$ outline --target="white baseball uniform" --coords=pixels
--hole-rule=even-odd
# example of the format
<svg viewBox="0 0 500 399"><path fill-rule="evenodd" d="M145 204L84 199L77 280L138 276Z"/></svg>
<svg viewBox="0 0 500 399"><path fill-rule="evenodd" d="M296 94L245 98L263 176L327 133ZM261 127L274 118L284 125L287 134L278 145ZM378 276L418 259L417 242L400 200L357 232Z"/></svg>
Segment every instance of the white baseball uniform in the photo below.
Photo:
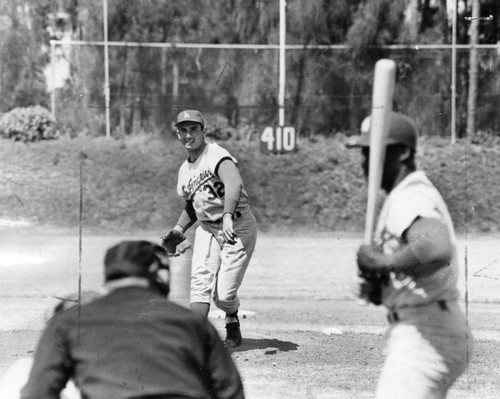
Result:
<svg viewBox="0 0 500 399"><path fill-rule="evenodd" d="M191 285L191 302L202 302L209 303L212 291L215 305L228 314L236 312L239 307L238 291L251 258L256 242L257 231L255 218L249 207L247 192L243 188L234 214L235 218L233 222L234 229L237 236L235 244L227 244L222 237L222 218L224 210L224 185L218 175L218 168L221 163L228 159L237 164L237 160L226 150L216 143L208 143L203 152L193 163L187 160L181 165L178 176L177 193L187 201L191 201L199 223L196 232L193 250Z"/></svg>
<svg viewBox="0 0 500 399"><path fill-rule="evenodd" d="M29 357L22 357L14 362L2 375L0 379L0 398L5 399L21 399L21 390L28 381L33 362L33 358ZM67 384L65 389L61 392L60 397L62 399L82 399L79 391L71 379Z"/></svg>
<svg viewBox="0 0 500 399"><path fill-rule="evenodd" d="M404 398L421 399L444 398L450 386L464 371L472 354L472 338L470 330L458 303L459 293L457 287L458 269L454 230L448 210L439 192L428 179L423 171L414 171L398 184L389 194L380 213L375 235L376 242L381 245L385 254L390 254L397 250L403 241L403 234L418 217L438 219L445 223L453 245L453 256L449 264L443 266L430 275L422 277L411 276L401 272L390 273L388 285L382 288L383 304L388 308L390 325L386 333L386 358L377 389L377 399Z"/></svg>

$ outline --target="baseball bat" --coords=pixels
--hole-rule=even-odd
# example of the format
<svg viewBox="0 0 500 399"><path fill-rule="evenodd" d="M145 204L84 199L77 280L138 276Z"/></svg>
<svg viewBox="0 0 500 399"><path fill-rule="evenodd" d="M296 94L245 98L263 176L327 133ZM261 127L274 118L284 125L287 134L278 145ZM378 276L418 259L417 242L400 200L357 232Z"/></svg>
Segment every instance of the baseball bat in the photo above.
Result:
<svg viewBox="0 0 500 399"><path fill-rule="evenodd" d="M372 98L372 105L370 121L370 153L369 160L368 193L365 226L365 244L371 244L373 239L377 198L381 186L387 138L389 128L390 116L392 109L392 101L394 92L396 72L396 65L394 61L389 59L381 59L375 64Z"/></svg>

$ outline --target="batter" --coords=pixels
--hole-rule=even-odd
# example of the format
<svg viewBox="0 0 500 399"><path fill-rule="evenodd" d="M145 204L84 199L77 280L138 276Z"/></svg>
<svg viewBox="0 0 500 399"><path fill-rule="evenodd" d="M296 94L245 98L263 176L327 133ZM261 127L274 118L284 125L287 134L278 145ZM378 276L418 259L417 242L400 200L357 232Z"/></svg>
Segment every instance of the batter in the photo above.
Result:
<svg viewBox="0 0 500 399"><path fill-rule="evenodd" d="M414 123L408 116L392 112L381 187L388 195L379 216L373 245L361 245L356 256L361 275L366 278L365 293L374 304L383 304L388 310L389 327L386 333L385 361L377 388L377 399L444 399L450 387L464 371L472 355L472 340L469 326L458 304L459 294L457 289L458 267L454 228L446 205L438 191L422 171L416 171L414 158L417 140L417 131ZM362 124L362 134L358 141L348 146L362 148L364 160L362 166L367 177L369 168L369 118Z"/></svg>

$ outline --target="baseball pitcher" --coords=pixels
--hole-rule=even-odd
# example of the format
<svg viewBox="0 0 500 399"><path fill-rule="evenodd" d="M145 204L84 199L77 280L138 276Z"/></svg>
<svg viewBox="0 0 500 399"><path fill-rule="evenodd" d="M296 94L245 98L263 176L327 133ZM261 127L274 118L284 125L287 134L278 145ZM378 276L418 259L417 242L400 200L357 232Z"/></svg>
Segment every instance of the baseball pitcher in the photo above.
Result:
<svg viewBox="0 0 500 399"><path fill-rule="evenodd" d="M225 149L215 143L206 143L204 133L205 121L201 113L195 110L186 110L179 113L176 124L178 137L188 154L187 160L181 165L178 175L177 193L184 198L186 204L174 228L162 238L163 245L172 253L181 253L191 246L185 242L184 232L198 221L193 248L190 305L192 310L205 316L209 314L211 296L215 305L226 313L225 324L227 332L226 344L231 347L240 345L242 341L238 311L240 302L237 294L254 250L257 234L256 220L250 209L247 194L237 167L237 160Z"/></svg>

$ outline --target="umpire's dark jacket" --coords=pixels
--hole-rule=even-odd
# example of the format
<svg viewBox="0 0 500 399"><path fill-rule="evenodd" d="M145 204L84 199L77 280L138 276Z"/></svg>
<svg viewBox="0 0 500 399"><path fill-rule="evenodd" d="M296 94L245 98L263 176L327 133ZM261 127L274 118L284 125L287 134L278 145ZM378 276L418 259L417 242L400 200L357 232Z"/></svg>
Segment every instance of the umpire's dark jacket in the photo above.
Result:
<svg viewBox="0 0 500 399"><path fill-rule="evenodd" d="M58 398L70 377L80 389L82 398L100 399L123 398L239 398L244 398L243 388L240 376L229 354L212 325L204 318L169 301L148 287L126 286L115 290L103 297L80 307L75 307L56 316L49 322L36 349L33 367L27 384L22 391L22 399L47 399Z"/></svg>

